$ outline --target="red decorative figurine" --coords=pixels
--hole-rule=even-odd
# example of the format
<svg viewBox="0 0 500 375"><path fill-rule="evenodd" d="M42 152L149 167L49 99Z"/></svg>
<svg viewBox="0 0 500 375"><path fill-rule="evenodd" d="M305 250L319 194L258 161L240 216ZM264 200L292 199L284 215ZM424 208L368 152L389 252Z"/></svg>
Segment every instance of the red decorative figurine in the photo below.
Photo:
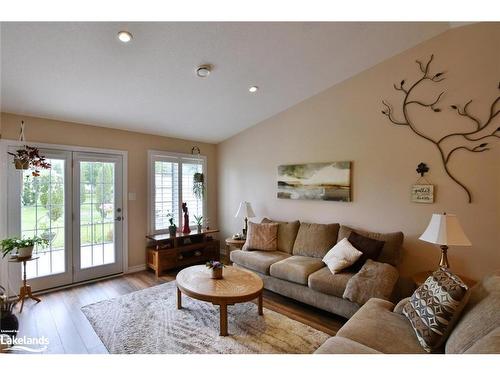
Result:
<svg viewBox="0 0 500 375"><path fill-rule="evenodd" d="M182 203L182 210L184 214L184 223L182 233L187 234L188 234L191 232L189 224L189 219L188 208L186 203Z"/></svg>

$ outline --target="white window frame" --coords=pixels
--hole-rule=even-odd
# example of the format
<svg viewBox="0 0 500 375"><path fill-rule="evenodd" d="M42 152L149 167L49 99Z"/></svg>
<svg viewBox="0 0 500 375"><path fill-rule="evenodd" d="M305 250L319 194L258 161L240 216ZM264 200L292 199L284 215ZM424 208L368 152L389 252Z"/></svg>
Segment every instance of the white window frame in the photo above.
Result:
<svg viewBox="0 0 500 375"><path fill-rule="evenodd" d="M155 212L154 208L155 204L155 178L154 161L160 161L173 162L178 163L178 198L179 196L178 208L179 218L178 216L179 227L181 227L183 222L182 203L182 167L183 163L201 162L202 166L202 172L204 175L205 193L203 197L203 218L206 219L208 211L207 200L207 188L208 184L207 171L207 157L204 155L196 155L156 150L148 150L148 215L148 234L160 234L168 232L168 228L160 230L156 230L155 225ZM195 230L195 226L191 225L190 228Z"/></svg>

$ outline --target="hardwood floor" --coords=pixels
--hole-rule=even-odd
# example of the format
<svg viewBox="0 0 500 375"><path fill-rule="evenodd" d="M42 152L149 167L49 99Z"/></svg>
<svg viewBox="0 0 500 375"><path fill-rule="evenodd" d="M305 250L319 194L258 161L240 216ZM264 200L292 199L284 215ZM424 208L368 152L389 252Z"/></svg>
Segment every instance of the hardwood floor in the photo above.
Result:
<svg viewBox="0 0 500 375"><path fill-rule="evenodd" d="M68 289L41 294L42 303L36 304L32 301L27 301L22 313L17 312L20 324L19 336L39 337L44 336L48 338L50 342L46 353L107 353L106 349L80 309L83 306L103 300L108 299L170 281L175 280L175 273L156 278L152 272L143 271L89 284L73 287ZM265 290L264 295L264 307L275 311L329 334L333 336L345 322L345 319L312 307L299 303Z"/></svg>

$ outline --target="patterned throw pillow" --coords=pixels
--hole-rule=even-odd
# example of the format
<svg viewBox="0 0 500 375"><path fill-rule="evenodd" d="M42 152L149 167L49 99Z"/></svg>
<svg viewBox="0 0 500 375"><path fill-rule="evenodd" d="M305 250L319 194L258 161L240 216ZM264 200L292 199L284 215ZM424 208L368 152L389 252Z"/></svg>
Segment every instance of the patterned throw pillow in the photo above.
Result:
<svg viewBox="0 0 500 375"><path fill-rule="evenodd" d="M246 248L249 250L276 251L278 242L278 223L269 223L259 224L251 222L248 222L248 230L246 242Z"/></svg>
<svg viewBox="0 0 500 375"><path fill-rule="evenodd" d="M403 314L409 319L419 341L425 351L430 352L436 351L445 341L459 316L466 302L467 291L468 289L462 280L448 270L444 269L439 269L432 274L420 287L416 289L408 302L403 308Z"/></svg>

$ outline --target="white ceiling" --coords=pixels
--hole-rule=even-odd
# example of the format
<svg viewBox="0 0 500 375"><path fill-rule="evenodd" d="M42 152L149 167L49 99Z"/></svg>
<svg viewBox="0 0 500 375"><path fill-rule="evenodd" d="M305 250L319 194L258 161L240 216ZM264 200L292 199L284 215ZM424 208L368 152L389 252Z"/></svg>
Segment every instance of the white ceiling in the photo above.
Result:
<svg viewBox="0 0 500 375"><path fill-rule="evenodd" d="M176 137L217 143L295 104L400 52L449 29L448 23L224 23L1 23L1 111ZM195 77L195 66L211 62L215 68L208 79ZM128 29L135 37L129 44L119 43L115 35L122 29ZM247 91L250 85L260 86L259 92L252 95Z"/></svg>

